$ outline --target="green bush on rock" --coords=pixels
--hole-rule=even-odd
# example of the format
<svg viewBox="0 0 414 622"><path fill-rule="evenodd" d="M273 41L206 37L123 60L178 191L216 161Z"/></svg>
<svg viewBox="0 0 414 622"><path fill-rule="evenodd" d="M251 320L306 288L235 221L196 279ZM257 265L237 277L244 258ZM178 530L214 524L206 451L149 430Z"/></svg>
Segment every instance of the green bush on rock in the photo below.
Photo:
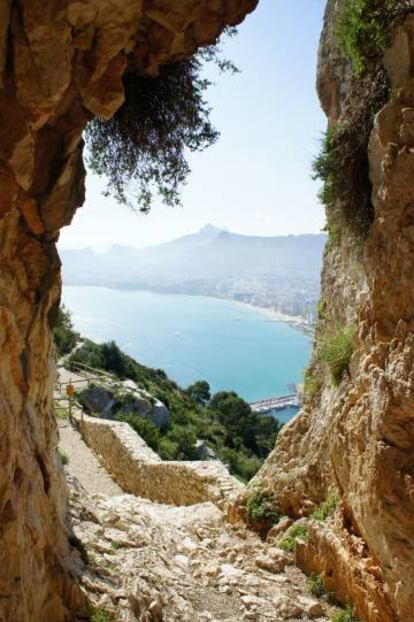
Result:
<svg viewBox="0 0 414 622"><path fill-rule="evenodd" d="M367 70L376 66L380 61L385 50L391 39L391 32L393 21L397 14L398 0L347 0L339 16L337 24L337 33L339 38L342 54L351 62L355 75L359 77Z"/></svg>
<svg viewBox="0 0 414 622"><path fill-rule="evenodd" d="M247 499L246 507L248 519L253 523L263 522L267 522L270 524L275 524L280 518L276 509L277 505L275 496L271 493L264 490L261 486L258 486L252 490Z"/></svg>
<svg viewBox="0 0 414 622"><path fill-rule="evenodd" d="M333 385L338 387L342 380L344 372L349 369L349 365L353 352L353 343L354 331L353 327L348 326L346 327L340 327L330 336L326 338L321 347L319 354L320 360L327 366L330 371Z"/></svg>
<svg viewBox="0 0 414 622"><path fill-rule="evenodd" d="M311 515L311 517L317 520L322 521L326 520L329 516L333 514L338 504L338 498L336 492L330 492L325 499Z"/></svg>
<svg viewBox="0 0 414 622"><path fill-rule="evenodd" d="M62 356L70 353L75 346L77 341L79 338L79 334L74 329L69 311L64 306L60 306L57 312L53 332L55 344L59 355Z"/></svg>
<svg viewBox="0 0 414 622"><path fill-rule="evenodd" d="M353 606L348 606L344 609L338 610L333 613L331 618L331 622L361 622L355 615Z"/></svg>
<svg viewBox="0 0 414 622"><path fill-rule="evenodd" d="M287 534L285 538L280 542L279 547L288 552L293 552L295 548L297 539L305 540L307 538L308 530L306 525L302 524L295 524L289 529Z"/></svg>

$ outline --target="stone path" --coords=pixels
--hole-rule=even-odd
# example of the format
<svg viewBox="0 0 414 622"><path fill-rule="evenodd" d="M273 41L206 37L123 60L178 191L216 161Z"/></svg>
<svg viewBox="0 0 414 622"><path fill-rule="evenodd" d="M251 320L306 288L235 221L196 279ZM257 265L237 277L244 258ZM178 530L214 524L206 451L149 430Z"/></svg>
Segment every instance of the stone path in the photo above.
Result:
<svg viewBox="0 0 414 622"><path fill-rule="evenodd" d="M180 506L162 504L124 493L111 477L71 423L66 420L59 420L60 450L68 459L65 470L70 491L69 520L80 549L72 549L72 571L87 594L92 607L103 619L117 622L328 622L330 607L311 596L305 575L293 565L293 555L282 550L270 542L264 542L242 524L231 525L221 510L211 502Z"/></svg>
<svg viewBox="0 0 414 622"><path fill-rule="evenodd" d="M306 577L293 564L293 556L270 544L262 541L242 525L231 525L211 502L185 507L165 506L129 495L104 498L100 496L88 497L73 491L71 503L71 520L75 534L87 552L87 564L80 567L79 580L88 594L96 611L106 613L106 619L116 622L315 622L328 622L329 606L310 595Z"/></svg>
<svg viewBox="0 0 414 622"><path fill-rule="evenodd" d="M97 493L109 496L123 494L122 489L116 484L91 450L85 443L78 431L74 429L68 420L61 420L59 423L59 431L60 437L59 450L67 457L68 462L65 466L65 473L76 478L87 492L91 494Z"/></svg>

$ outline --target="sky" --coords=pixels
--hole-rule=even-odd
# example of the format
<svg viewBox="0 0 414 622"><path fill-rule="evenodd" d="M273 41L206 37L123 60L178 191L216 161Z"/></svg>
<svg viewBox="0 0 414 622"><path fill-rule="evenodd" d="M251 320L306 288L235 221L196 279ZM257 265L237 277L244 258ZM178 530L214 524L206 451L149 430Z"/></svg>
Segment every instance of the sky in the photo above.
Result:
<svg viewBox="0 0 414 622"><path fill-rule="evenodd" d="M226 40L223 46L225 57L231 59L242 72L236 75L222 74L215 77L215 84L209 89L208 100L212 108L212 121L221 134L217 143L202 153L191 154L189 160L192 171L182 194L183 207L171 209L156 201L149 215L138 214L101 194L106 182L89 171L87 176L85 205L78 210L71 225L62 230L59 248L90 248L104 250L115 244L142 247L159 243L196 231L209 223L246 235L281 235L319 232L325 221L323 211L317 200L318 184L311 179L311 162L317 152L326 121L319 104L315 89L317 51L325 0L260 0L258 7L239 27L237 36Z"/></svg>

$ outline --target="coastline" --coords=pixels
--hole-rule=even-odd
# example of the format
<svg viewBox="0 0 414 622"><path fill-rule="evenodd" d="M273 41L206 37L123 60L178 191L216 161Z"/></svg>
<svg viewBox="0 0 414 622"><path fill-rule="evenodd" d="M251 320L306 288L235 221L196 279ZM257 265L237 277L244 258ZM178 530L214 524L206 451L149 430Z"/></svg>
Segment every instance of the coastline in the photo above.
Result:
<svg viewBox="0 0 414 622"><path fill-rule="evenodd" d="M314 331L313 327L309 326L306 322L303 317L284 314L269 307L263 307L244 302L238 301L228 298L225 300L231 300L236 304L246 308L246 307L259 312L271 322L279 322L287 324L300 331L310 337L313 336Z"/></svg>
<svg viewBox="0 0 414 622"><path fill-rule="evenodd" d="M163 295L169 295L203 297L218 300L223 300L231 302L239 306L260 312L263 316L267 317L267 321L274 322L285 323L298 330L307 336L312 337L314 333L314 327L308 325L303 317L284 314L270 307L266 307L255 305L251 303L239 301L229 297L209 295L205 294L194 294L178 292L172 292L159 291L154 289L128 288L110 284L68 283L70 284L63 284L64 287L97 287L111 290L126 291L136 291L152 293Z"/></svg>

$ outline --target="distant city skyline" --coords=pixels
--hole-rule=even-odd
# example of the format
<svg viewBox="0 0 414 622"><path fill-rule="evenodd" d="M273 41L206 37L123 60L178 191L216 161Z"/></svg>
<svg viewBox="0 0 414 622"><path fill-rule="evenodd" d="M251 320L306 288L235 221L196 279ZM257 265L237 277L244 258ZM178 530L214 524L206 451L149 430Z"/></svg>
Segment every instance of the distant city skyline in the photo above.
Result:
<svg viewBox="0 0 414 622"><path fill-rule="evenodd" d="M326 120L320 108L315 89L318 39L322 26L324 0L299 0L293 4L282 0L261 0L256 10L239 28L239 34L224 43L224 55L233 60L241 70L241 74L217 76L207 96L212 109L212 120L221 134L218 143L204 152L190 155L191 174L182 195L183 208L170 209L156 202L150 215L136 214L107 197L101 196L106 182L88 171L86 202L78 211L71 226L62 230L59 246L63 248L91 247L101 251L115 244L142 247L160 243L197 231L210 222L238 234L271 236L320 232L325 220L323 210L317 199L318 184L311 179L311 162L317 151Z"/></svg>

